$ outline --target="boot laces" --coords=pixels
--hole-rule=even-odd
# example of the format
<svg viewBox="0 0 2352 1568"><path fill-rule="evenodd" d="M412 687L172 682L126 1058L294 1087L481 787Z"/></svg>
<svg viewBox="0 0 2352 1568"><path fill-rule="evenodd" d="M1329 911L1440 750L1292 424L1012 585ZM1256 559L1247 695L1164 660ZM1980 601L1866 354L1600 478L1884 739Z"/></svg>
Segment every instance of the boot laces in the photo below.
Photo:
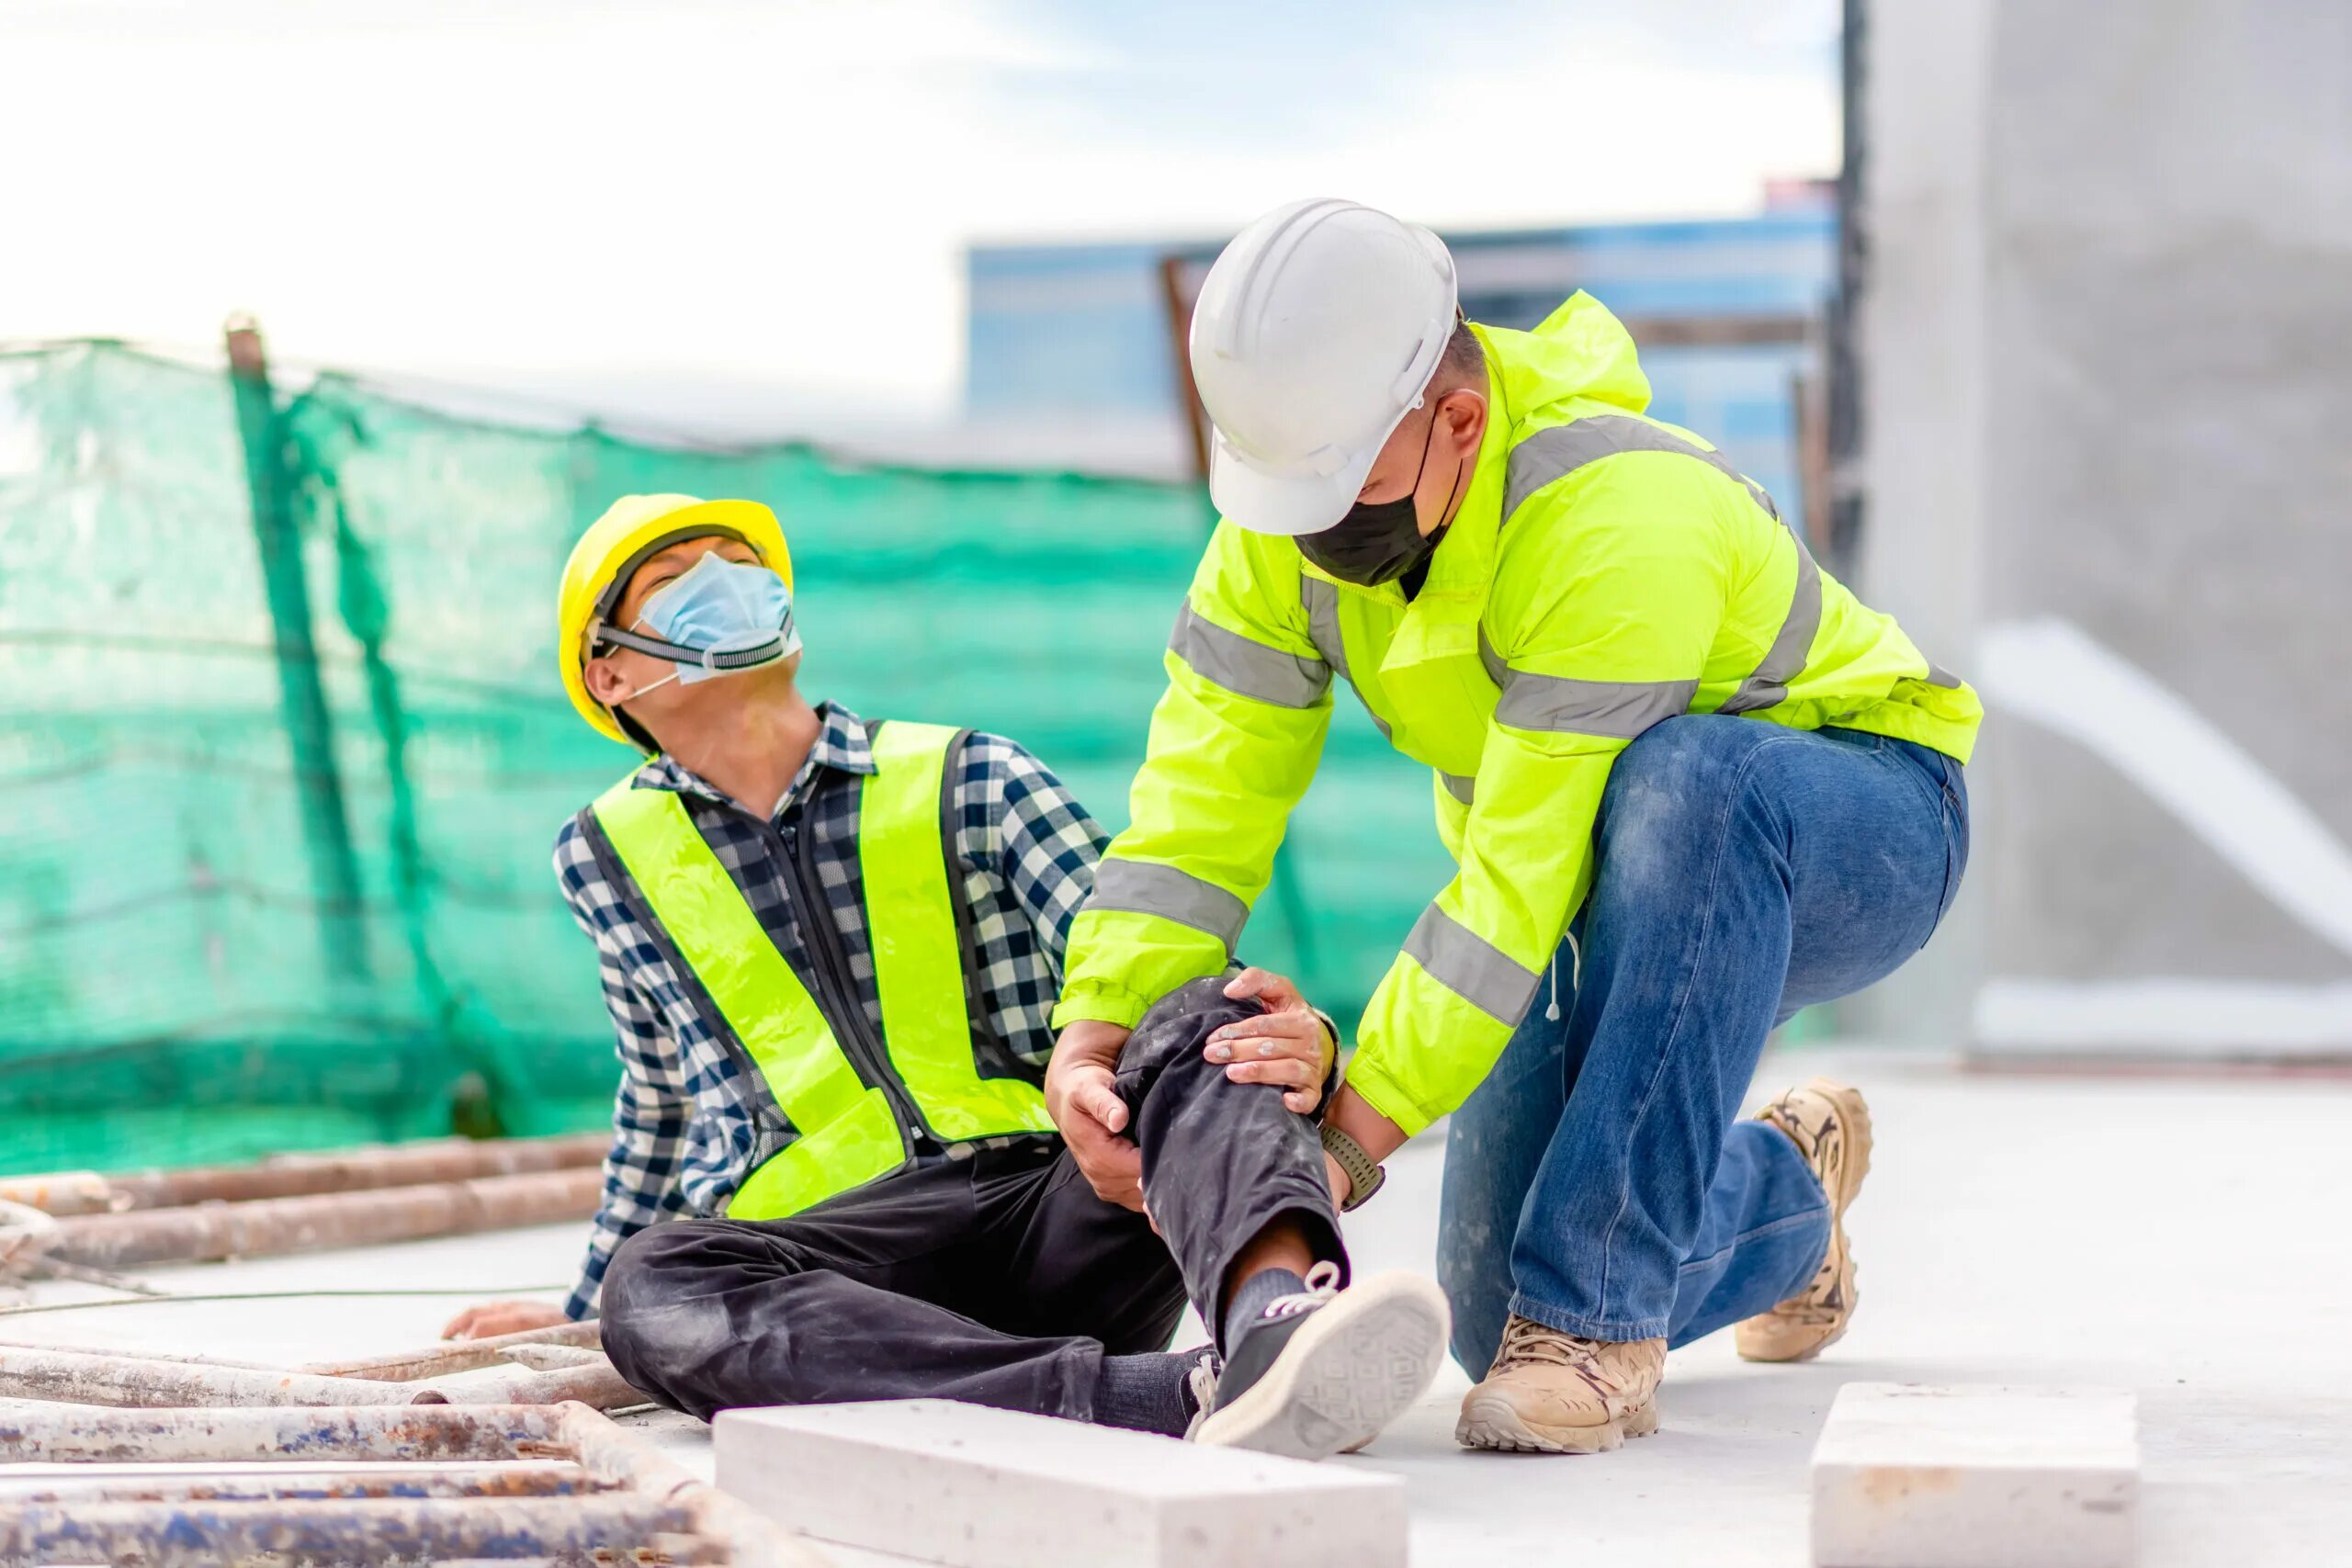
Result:
<svg viewBox="0 0 2352 1568"><path fill-rule="evenodd" d="M1514 1316L1509 1321L1493 1371L1497 1374L1520 1365L1547 1364L1559 1366L1577 1374L1601 1397L1626 1393L1626 1384L1605 1364L1601 1354L1611 1343L1563 1332L1525 1318Z"/></svg>

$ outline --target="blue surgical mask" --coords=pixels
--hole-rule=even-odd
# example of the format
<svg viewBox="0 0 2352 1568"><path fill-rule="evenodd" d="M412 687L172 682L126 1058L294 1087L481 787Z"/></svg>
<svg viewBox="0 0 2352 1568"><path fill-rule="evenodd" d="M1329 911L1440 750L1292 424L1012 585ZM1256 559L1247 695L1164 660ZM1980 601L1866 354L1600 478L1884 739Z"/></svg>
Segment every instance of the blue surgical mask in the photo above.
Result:
<svg viewBox="0 0 2352 1568"><path fill-rule="evenodd" d="M772 664L800 651L802 644L793 619L791 592L779 575L764 566L728 560L713 551L648 597L631 630L606 627L604 638L679 665L675 679L686 684Z"/></svg>

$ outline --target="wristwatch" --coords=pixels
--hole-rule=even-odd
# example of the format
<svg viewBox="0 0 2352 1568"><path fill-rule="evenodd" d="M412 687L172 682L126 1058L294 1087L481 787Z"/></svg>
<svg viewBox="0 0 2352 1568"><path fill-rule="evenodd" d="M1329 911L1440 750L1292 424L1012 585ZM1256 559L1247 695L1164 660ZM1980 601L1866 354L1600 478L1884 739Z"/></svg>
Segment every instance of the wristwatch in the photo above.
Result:
<svg viewBox="0 0 2352 1568"><path fill-rule="evenodd" d="M1348 1199L1340 1205L1341 1212L1351 1212L1368 1201L1385 1182L1385 1172L1351 1136L1326 1121L1321 1127L1321 1145L1349 1179L1351 1189Z"/></svg>

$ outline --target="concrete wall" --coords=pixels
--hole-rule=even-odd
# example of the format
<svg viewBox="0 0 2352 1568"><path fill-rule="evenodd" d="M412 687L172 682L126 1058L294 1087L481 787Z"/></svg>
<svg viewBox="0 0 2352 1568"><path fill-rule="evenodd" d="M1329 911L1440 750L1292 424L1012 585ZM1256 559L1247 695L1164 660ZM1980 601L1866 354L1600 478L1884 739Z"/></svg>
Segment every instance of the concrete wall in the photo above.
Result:
<svg viewBox="0 0 2352 1568"><path fill-rule="evenodd" d="M1949 934L1875 1009L1891 1033L1971 1034L1986 1049L2301 1055L2352 1046L2352 9L2338 0L2156 0L2130 7L2075 0L1949 0L1933 7L1883 3L1870 11L1864 213L1871 251L1862 310L1867 523L1862 591L1980 683L1994 712L1973 778L1981 814L1973 886Z"/></svg>

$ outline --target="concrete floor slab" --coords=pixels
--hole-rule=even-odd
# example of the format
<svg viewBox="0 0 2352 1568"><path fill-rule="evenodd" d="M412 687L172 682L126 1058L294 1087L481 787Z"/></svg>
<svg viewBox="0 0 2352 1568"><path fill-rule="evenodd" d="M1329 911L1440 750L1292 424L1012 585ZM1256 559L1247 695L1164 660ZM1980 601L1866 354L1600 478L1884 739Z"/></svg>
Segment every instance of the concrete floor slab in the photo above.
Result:
<svg viewBox="0 0 2352 1568"><path fill-rule="evenodd" d="M1807 1460L1838 1386L1851 1381L2114 1386L2139 1395L2143 1464L2141 1517L2143 1568L2335 1568L2352 1542L2352 1450L2342 1434L2352 1394L2352 1265L2338 1211L2352 1192L2352 1087L2343 1081L2070 1079L1965 1075L1915 1056L1780 1052L1767 1061L1762 1089L1825 1070L1869 1089L1878 1137L1871 1179L1851 1213L1861 1303L1850 1334L1817 1362L1788 1367L1743 1364L1722 1335L1670 1357L1658 1436L1606 1456L1465 1455L1451 1442L1454 1406L1470 1381L1456 1369L1364 1456L1338 1461L1399 1474L1407 1484L1415 1564L1704 1563L1713 1568L1794 1568L1807 1561ZM0 1317L0 1338L298 1360L399 1349L428 1341L465 1298L366 1296L277 1302L187 1303ZM338 1254L192 1268L150 1276L177 1291L547 1286L556 1300L582 1244L572 1226ZM1382 1197L1349 1220L1359 1268L1432 1267L1442 1145L1433 1134L1404 1152ZM707 1472L707 1429L665 1416L661 1440ZM41 1303L106 1295L83 1286L41 1285ZM842 1568L889 1562L841 1550Z"/></svg>

